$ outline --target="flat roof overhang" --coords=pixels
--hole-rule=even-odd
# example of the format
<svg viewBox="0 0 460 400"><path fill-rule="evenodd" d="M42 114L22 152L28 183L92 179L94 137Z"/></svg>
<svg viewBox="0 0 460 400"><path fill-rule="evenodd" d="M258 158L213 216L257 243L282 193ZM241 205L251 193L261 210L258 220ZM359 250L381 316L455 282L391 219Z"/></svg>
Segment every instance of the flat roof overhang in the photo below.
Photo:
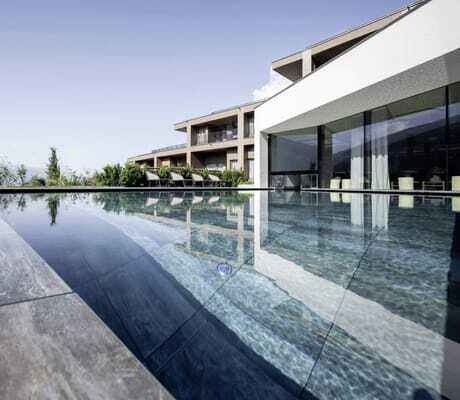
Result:
<svg viewBox="0 0 460 400"><path fill-rule="evenodd" d="M323 56L326 57L328 53L333 52L350 43L354 43L383 28L390 24L405 14L411 9L424 3L427 0L421 0L409 6L394 11L386 15L373 20L357 27L355 27L344 32L307 47L306 50L311 50L311 56L320 60ZM302 55L303 51L299 51L284 57L283 57L272 62L272 69L290 80L294 82L298 80L302 77Z"/></svg>
<svg viewBox="0 0 460 400"><path fill-rule="evenodd" d="M270 99L256 109L256 131L267 133L277 133L321 125L348 116L371 109L455 82L460 81L460 26L456 20L460 12L460 3L455 0L432 0L423 6L415 9L384 29L359 44Z"/></svg>
<svg viewBox="0 0 460 400"><path fill-rule="evenodd" d="M228 118L237 116L239 111L241 111L245 113L254 111L256 107L263 103L266 100L261 100L259 101L251 102L232 107L207 114L207 115L194 118L174 124L174 129L177 131L186 132L188 124L193 125L200 125Z"/></svg>
<svg viewBox="0 0 460 400"><path fill-rule="evenodd" d="M144 154L130 157L128 158L128 162L144 161L153 159L154 158L154 154L152 152L150 153Z"/></svg>

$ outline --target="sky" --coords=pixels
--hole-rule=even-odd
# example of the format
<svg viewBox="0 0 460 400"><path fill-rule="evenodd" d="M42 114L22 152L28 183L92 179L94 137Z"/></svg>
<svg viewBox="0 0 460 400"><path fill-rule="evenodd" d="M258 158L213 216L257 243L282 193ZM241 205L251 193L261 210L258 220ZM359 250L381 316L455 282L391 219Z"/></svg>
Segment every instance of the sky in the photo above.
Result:
<svg viewBox="0 0 460 400"><path fill-rule="evenodd" d="M271 62L314 43L408 4L401 0L340 0L322 1L300 0L231 0L170 1L144 0L13 0L0 3L0 156L15 164L23 163L32 167L45 167L50 146L57 147L62 165L79 172L97 169L109 163L124 163L129 156L146 153L155 148L186 142L184 134L173 130L173 123L269 95L287 83L269 71Z"/></svg>

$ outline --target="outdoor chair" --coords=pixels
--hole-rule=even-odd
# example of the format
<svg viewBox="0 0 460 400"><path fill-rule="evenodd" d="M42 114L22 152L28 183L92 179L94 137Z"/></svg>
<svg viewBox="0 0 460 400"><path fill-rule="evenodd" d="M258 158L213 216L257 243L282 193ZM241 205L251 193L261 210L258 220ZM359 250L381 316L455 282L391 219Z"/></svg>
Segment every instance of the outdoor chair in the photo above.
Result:
<svg viewBox="0 0 460 400"><path fill-rule="evenodd" d="M175 185L181 185L185 187L185 181L183 177L179 174L171 171L170 174L170 182L174 184Z"/></svg>
<svg viewBox="0 0 460 400"><path fill-rule="evenodd" d="M460 176L452 176L452 191L460 191Z"/></svg>
<svg viewBox="0 0 460 400"><path fill-rule="evenodd" d="M399 190L405 190L403 191L410 190L408 191L414 190L414 178L412 177L400 177L399 179L398 177L398 182Z"/></svg>
<svg viewBox="0 0 460 400"><path fill-rule="evenodd" d="M351 179L342 179L341 184L342 189L344 189L348 190L352 188Z"/></svg>
<svg viewBox="0 0 460 400"><path fill-rule="evenodd" d="M330 189L340 189L341 178L335 178L330 180Z"/></svg>
<svg viewBox="0 0 460 400"><path fill-rule="evenodd" d="M218 176L210 174L209 177L210 182L215 186L217 187L221 187L223 182L221 180Z"/></svg>
<svg viewBox="0 0 460 400"><path fill-rule="evenodd" d="M192 174L192 179L193 185L197 186L200 185L204 187L205 182L203 177L200 175L193 173Z"/></svg>
<svg viewBox="0 0 460 400"><path fill-rule="evenodd" d="M161 184L161 180L159 176L155 173L148 171L146 171L146 178L149 186L153 186L152 185L154 182L156 186Z"/></svg>
<svg viewBox="0 0 460 400"><path fill-rule="evenodd" d="M434 175L427 181L423 181L422 184L422 190L428 190L430 189L434 190L438 189L444 191L445 191L446 187L445 182L438 175Z"/></svg>

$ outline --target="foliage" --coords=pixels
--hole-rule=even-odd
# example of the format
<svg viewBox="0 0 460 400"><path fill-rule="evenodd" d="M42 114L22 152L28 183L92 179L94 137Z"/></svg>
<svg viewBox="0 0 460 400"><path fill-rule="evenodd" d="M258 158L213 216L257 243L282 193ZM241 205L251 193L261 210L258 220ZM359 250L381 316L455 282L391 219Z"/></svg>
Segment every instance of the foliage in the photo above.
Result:
<svg viewBox="0 0 460 400"><path fill-rule="evenodd" d="M19 180L21 185L24 186L25 184L27 173L27 169L24 164L21 164L17 169L16 175L17 175L18 180Z"/></svg>
<svg viewBox="0 0 460 400"><path fill-rule="evenodd" d="M60 204L60 196L56 194L57 195L49 195L47 200L49 212L49 215L51 220L50 225L52 226L56 224L56 221Z"/></svg>
<svg viewBox="0 0 460 400"><path fill-rule="evenodd" d="M14 185L17 181L17 177L10 165L4 164L0 164L0 186L7 186Z"/></svg>
<svg viewBox="0 0 460 400"><path fill-rule="evenodd" d="M101 172L97 172L95 176L97 185L105 186L120 186L120 182L123 171L123 167L119 164L112 165L108 164L103 168Z"/></svg>
<svg viewBox="0 0 460 400"><path fill-rule="evenodd" d="M158 175L161 179L165 179L169 178L170 174L170 169L169 167L161 166L158 171Z"/></svg>
<svg viewBox="0 0 460 400"><path fill-rule="evenodd" d="M50 154L49 161L47 167L47 183L51 186L58 185L61 177L61 173L59 165L59 159L58 161L57 151L55 147L51 147L50 150Z"/></svg>
<svg viewBox="0 0 460 400"><path fill-rule="evenodd" d="M198 172L204 179L208 179L209 175L210 174L208 169L206 168L203 169L198 171Z"/></svg>
<svg viewBox="0 0 460 400"><path fill-rule="evenodd" d="M83 186L84 184L83 180L84 178L80 175L73 171L69 172L71 173L65 175L61 175L61 176L58 182L57 182L59 186Z"/></svg>
<svg viewBox="0 0 460 400"><path fill-rule="evenodd" d="M35 187L47 186L46 185L46 180L43 178L36 175L32 176L29 182L29 185Z"/></svg>
<svg viewBox="0 0 460 400"><path fill-rule="evenodd" d="M123 169L121 175L120 182L122 186L132 187L139 186L144 186L146 182L146 178L144 170L137 164L131 163L127 163Z"/></svg>
<svg viewBox="0 0 460 400"><path fill-rule="evenodd" d="M191 179L192 172L193 172L192 168L188 165L185 166L180 168L179 168L178 172L181 174L184 179Z"/></svg>
<svg viewBox="0 0 460 400"><path fill-rule="evenodd" d="M243 171L239 170L229 169L225 169L222 173L222 178L225 182L229 182L230 183L232 187L236 187L243 181L244 177Z"/></svg>

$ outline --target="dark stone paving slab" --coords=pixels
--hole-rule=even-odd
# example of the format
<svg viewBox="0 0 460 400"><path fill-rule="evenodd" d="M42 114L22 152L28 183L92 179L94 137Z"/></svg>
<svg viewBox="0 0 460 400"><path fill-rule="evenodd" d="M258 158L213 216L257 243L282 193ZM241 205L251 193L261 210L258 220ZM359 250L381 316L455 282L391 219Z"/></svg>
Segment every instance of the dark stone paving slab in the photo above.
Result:
<svg viewBox="0 0 460 400"><path fill-rule="evenodd" d="M139 399L173 399L170 395L81 300L76 294L72 294L0 307L0 379L1 397L8 400L23 399L108 399L112 400Z"/></svg>

